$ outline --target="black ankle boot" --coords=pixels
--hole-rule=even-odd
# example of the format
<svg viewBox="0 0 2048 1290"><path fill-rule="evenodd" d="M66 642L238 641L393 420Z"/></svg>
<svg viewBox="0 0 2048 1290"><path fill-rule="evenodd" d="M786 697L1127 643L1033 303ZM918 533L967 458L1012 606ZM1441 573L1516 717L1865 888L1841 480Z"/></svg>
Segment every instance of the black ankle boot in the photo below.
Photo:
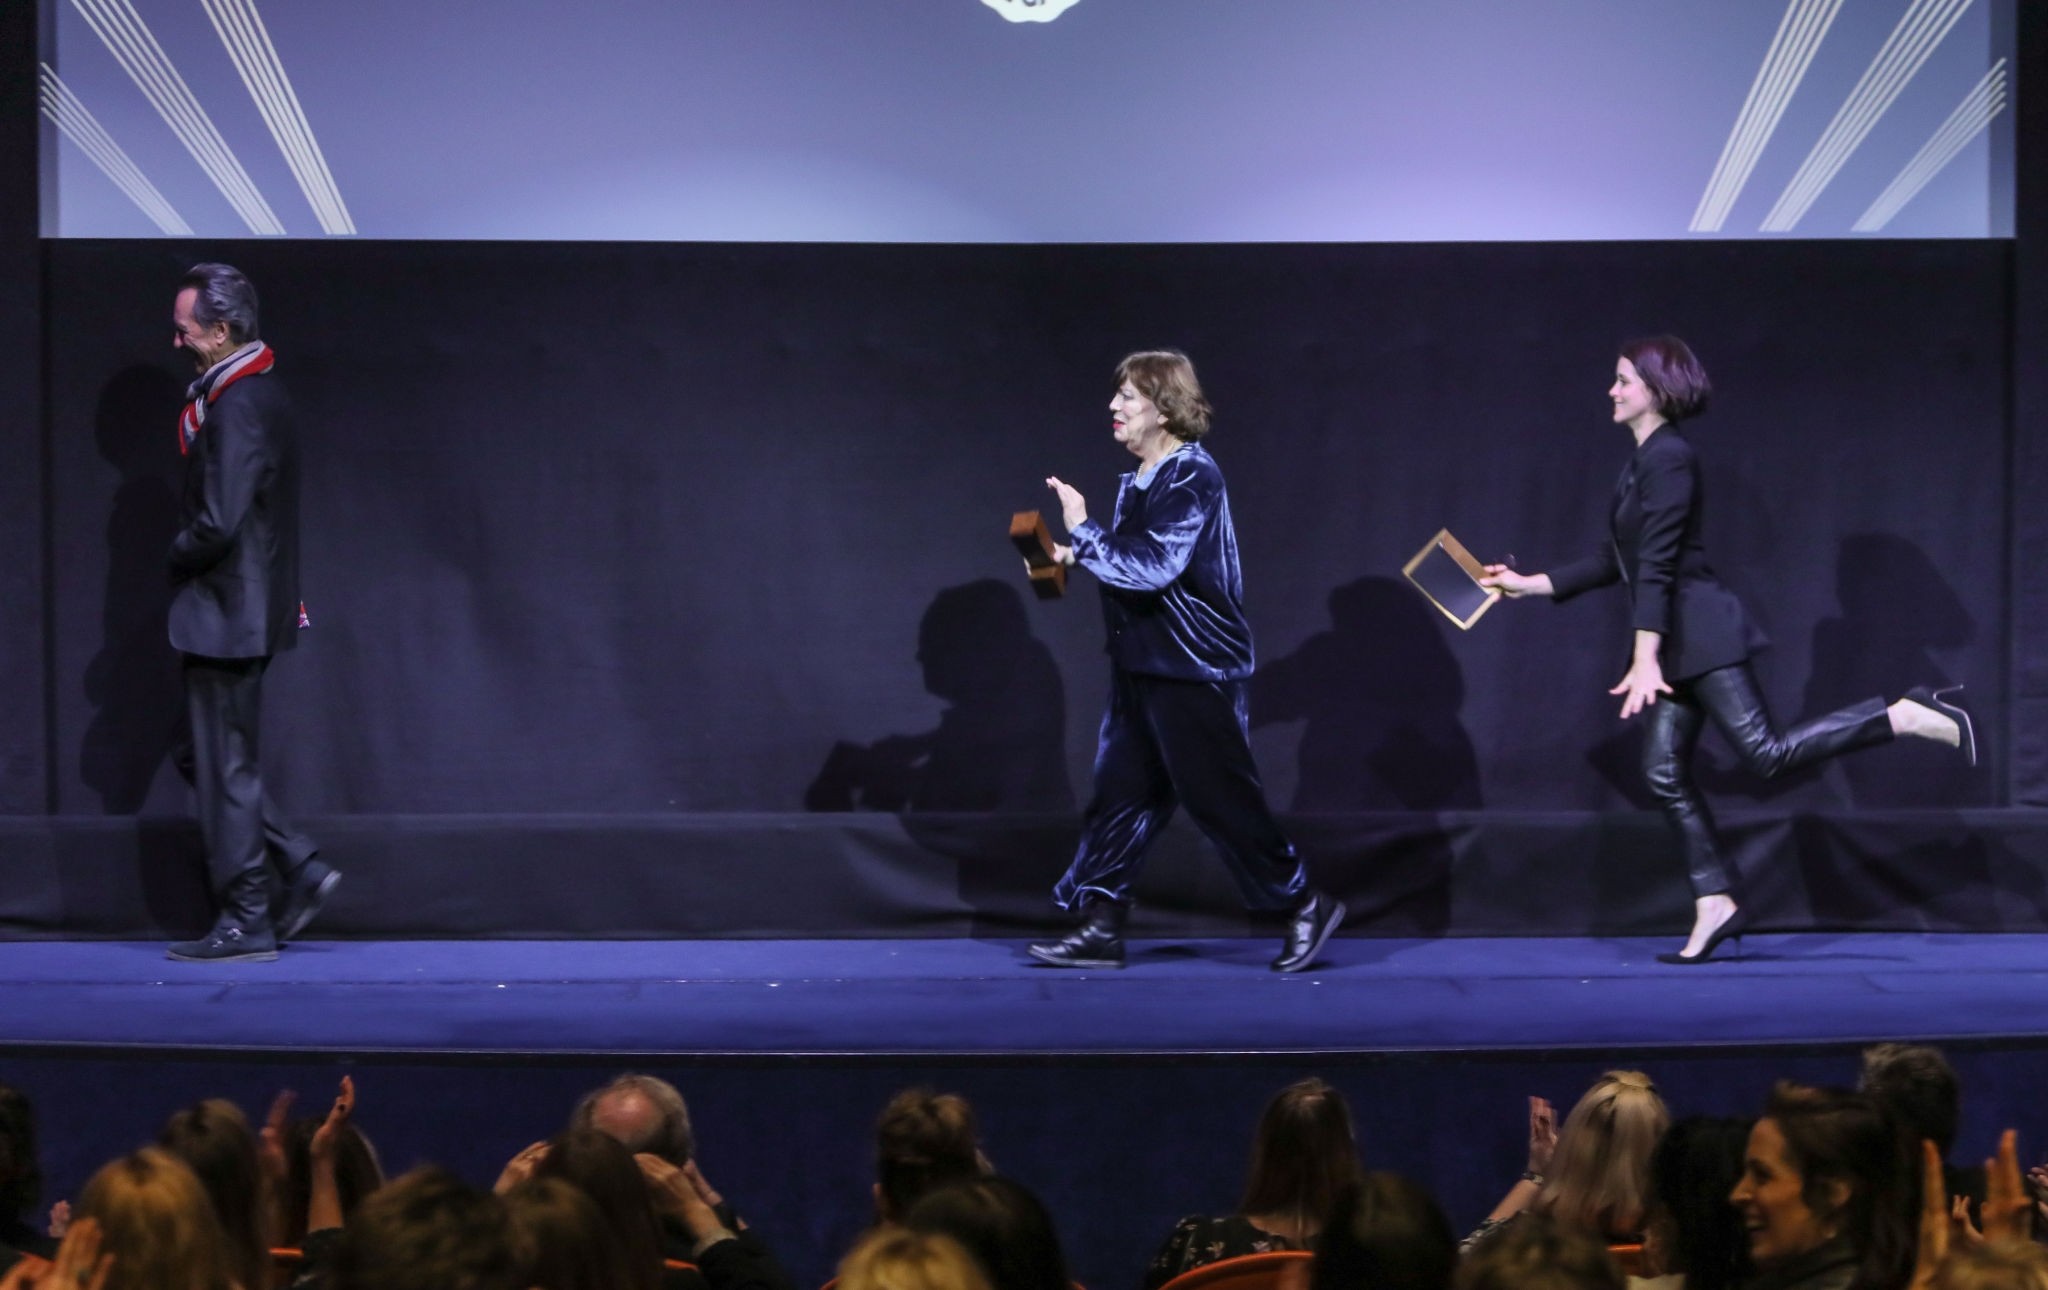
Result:
<svg viewBox="0 0 2048 1290"><path fill-rule="evenodd" d="M1125 966L1125 952L1122 937L1127 917L1127 908L1113 901L1097 900L1082 907L1082 923L1074 932L1056 941L1031 944L1028 952L1039 961L1057 967L1084 968L1120 968Z"/></svg>

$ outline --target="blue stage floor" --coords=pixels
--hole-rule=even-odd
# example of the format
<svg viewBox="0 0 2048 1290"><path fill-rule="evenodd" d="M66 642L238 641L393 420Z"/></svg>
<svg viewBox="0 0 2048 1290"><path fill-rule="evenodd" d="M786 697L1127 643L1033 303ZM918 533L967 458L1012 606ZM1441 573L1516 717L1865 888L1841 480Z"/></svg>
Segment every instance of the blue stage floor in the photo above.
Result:
<svg viewBox="0 0 2048 1290"><path fill-rule="evenodd" d="M1455 1051L1836 1043L1881 1039L1982 1040L2048 1036L2048 936L1865 933L1752 936L1738 960L1682 969L1653 961L1671 939L1356 939L1335 941L1326 968L1287 978L1265 968L1277 944L1261 940L1136 942L1130 968L1103 973L1034 967L1017 941L309 941L290 947L276 963L206 966L167 962L160 943L20 942L0 945L0 1045L362 1052L953 1055Z"/></svg>

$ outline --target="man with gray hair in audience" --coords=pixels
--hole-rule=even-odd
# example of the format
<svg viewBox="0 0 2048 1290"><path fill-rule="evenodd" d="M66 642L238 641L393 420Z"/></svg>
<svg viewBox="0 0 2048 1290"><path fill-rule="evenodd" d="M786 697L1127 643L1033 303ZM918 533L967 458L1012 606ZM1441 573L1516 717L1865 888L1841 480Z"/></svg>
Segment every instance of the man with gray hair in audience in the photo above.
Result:
<svg viewBox="0 0 2048 1290"><path fill-rule="evenodd" d="M582 1098L571 1116L570 1128L593 1128L617 1140L633 1154L652 1154L680 1169L690 1164L695 1153L695 1142L687 1107L679 1091L666 1081L650 1075L628 1072Z"/></svg>
<svg viewBox="0 0 2048 1290"><path fill-rule="evenodd" d="M614 1138L637 1157L652 1156L662 1165L642 1164L662 1217L668 1256L699 1264L715 1290L790 1290L791 1283L770 1250L705 1179L696 1162L696 1145L687 1106L677 1088L656 1076L628 1072L586 1095L571 1114L570 1129L591 1128ZM717 1227L696 1232L679 1220L670 1192L685 1188L716 1217ZM707 1252L712 1245L727 1246L707 1261Z"/></svg>

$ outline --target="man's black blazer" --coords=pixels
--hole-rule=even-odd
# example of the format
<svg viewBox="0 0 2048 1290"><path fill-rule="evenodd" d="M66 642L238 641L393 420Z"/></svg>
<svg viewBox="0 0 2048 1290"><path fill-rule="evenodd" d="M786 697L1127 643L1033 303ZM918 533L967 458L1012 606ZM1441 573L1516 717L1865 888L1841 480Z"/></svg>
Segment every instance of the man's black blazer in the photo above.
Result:
<svg viewBox="0 0 2048 1290"><path fill-rule="evenodd" d="M1736 596L1717 579L1707 562L1702 539L1703 495L1695 450L1673 425L1660 426L1638 446L1617 484L1611 518L1611 537L1593 555L1549 572L1556 601L1562 602L1585 591L1625 580L1633 600L1632 627L1661 633L1660 661L1667 680L1680 681L1746 660L1766 643Z"/></svg>
<svg viewBox="0 0 2048 1290"><path fill-rule="evenodd" d="M298 614L298 463L293 420L287 392L274 372L246 376L222 389L188 451L178 533L170 548L169 563L175 589L169 624L171 644L182 652L220 658L260 658L294 646Z"/></svg>

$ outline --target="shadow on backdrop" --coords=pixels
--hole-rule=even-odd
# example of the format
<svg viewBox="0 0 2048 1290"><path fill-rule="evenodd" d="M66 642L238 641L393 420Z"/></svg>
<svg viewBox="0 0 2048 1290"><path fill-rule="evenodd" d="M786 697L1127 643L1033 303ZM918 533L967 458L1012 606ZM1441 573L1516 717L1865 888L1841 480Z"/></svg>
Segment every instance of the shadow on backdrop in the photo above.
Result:
<svg viewBox="0 0 2048 1290"><path fill-rule="evenodd" d="M1942 686L1969 679L1950 676L1934 657L1933 650L1958 648L1974 642L1978 627L1954 588L1919 546L1895 534L1863 533L1842 540L1836 565L1836 594L1841 614L1817 623L1803 714L1818 715L1872 694L1891 700L1916 685ZM1987 754L1984 737L1996 724L1988 707L1994 678L1984 677L1968 690L1979 738L1979 767L1973 768L1943 748L1923 741L1905 741L1883 755L1845 758L1839 763L1852 805L1872 808L1955 807L1983 804Z"/></svg>
<svg viewBox="0 0 2048 1290"><path fill-rule="evenodd" d="M1310 637L1289 655L1261 665L1251 684L1253 724L1260 726L1289 721L1305 722L1298 750L1299 778L1289 809L1295 813L1473 810L1482 806L1475 749L1459 715L1466 695L1462 669L1448 646L1439 616L1411 587L1392 577L1363 577L1335 588L1328 599L1332 627Z"/></svg>
<svg viewBox="0 0 2048 1290"><path fill-rule="evenodd" d="M106 574L102 610L102 641L84 673L84 694L93 711L80 748L80 776L108 814L132 814L142 810L153 781L178 739L184 708L177 658L168 641L168 615L172 594L164 560L177 527L175 426L185 387L160 367L137 365L115 374L101 391L95 413L95 444L100 454L119 474L106 525Z"/></svg>
<svg viewBox="0 0 2048 1290"><path fill-rule="evenodd" d="M1289 809L1294 814L1468 811L1482 807L1475 747L1460 715L1466 694L1462 668L1450 648L1441 616L1410 586L1395 577L1366 576L1338 586L1328 596L1331 627L1308 638L1290 654L1262 665L1252 680L1251 707L1255 726L1302 720L1297 788ZM1453 853L1442 830L1407 831L1397 863L1350 866L1339 885L1360 916L1383 919L1399 905L1403 924L1419 935L1449 927Z"/></svg>
<svg viewBox="0 0 2048 1290"><path fill-rule="evenodd" d="M941 590L921 618L917 658L926 690L947 704L935 730L890 735L869 744L835 743L804 797L805 810L984 813L1070 812L1075 804L1066 766L1064 685L1049 648L1032 635L1022 596L1009 583L987 579Z"/></svg>

